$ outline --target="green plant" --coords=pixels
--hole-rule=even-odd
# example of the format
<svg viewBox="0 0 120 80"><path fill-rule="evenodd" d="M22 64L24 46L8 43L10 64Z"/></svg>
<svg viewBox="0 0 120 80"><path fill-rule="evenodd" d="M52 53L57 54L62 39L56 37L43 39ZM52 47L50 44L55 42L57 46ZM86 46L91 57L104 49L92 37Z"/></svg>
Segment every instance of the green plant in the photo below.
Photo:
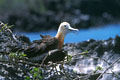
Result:
<svg viewBox="0 0 120 80"><path fill-rule="evenodd" d="M12 52L9 54L9 57L13 59L13 58L16 59L24 59L27 55L22 52L14 52L16 53Z"/></svg>
<svg viewBox="0 0 120 80"><path fill-rule="evenodd" d="M72 61L72 55L68 55L66 56L64 61L68 64Z"/></svg>
<svg viewBox="0 0 120 80"><path fill-rule="evenodd" d="M4 32L4 31L13 27L13 25L8 26L8 24L5 24L1 27L0 32Z"/></svg>
<svg viewBox="0 0 120 80"><path fill-rule="evenodd" d="M82 52L81 55L85 55L89 52L86 50Z"/></svg>
<svg viewBox="0 0 120 80"><path fill-rule="evenodd" d="M100 66L97 66L94 72L95 73L98 71L100 71L104 69Z"/></svg>
<svg viewBox="0 0 120 80"><path fill-rule="evenodd" d="M42 80L43 79L43 76L42 76L42 70L40 68L37 68L37 67L34 68L30 71L30 74L32 75L32 78L30 78L30 76L27 76L25 77L25 80ZM33 78L33 79L32 79Z"/></svg>

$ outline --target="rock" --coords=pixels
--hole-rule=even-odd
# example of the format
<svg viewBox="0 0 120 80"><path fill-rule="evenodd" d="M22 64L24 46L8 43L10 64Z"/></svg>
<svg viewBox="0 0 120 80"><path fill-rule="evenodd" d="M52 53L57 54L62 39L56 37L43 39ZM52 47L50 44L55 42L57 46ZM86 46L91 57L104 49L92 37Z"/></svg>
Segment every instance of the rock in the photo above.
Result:
<svg viewBox="0 0 120 80"><path fill-rule="evenodd" d="M23 36L17 36L17 37L15 36L15 38L14 39L12 35L13 35L12 33L9 32L0 32L0 47L2 48L0 50L1 53L9 53L9 52L16 52L17 50L24 48L28 46L28 43L30 43L30 40L27 37L23 37ZM16 38L16 39L15 39Z"/></svg>
<svg viewBox="0 0 120 80"><path fill-rule="evenodd" d="M63 75L56 75L56 73L55 69L53 69L53 73L48 74L48 73L51 69L52 66L48 67L48 62L52 61L54 65L53 66L57 65L58 72L60 67L60 72L65 70L68 75L72 76L72 79L76 79L79 80L81 76L89 75L88 79L92 80L96 79L102 71L108 68L110 64L112 64L116 59L120 57L120 36L116 36L115 38L110 38L107 40L95 40L91 39L87 41L85 41L78 43L68 43L63 46L63 50L61 51L55 50L57 51L48 52L41 54L38 55L40 56L33 57L37 54L32 54L26 53L28 59L25 59L26 63L22 60L19 61L15 59L11 60L8 55L11 52L17 52L15 51L23 52L32 44L35 46L39 45L39 43L38 44L34 44L35 42L40 42L40 40L35 41L31 42L30 41L28 37L17 35L13 34L10 30L6 30L2 32L0 32L0 67L1 71L0 72L0 76L3 80L10 79L14 80L17 79L25 79L25 77L29 75L30 77L30 71L36 66L36 62L40 67L40 64L46 56L44 63L47 66L47 70L41 69L46 73L43 73L44 78L49 79L63 79L67 80L67 79L66 75L62 74ZM119 70L120 63L118 62L109 69L107 73L112 73L111 70L114 72L119 74L120 72L120 68ZM65 57L67 54L70 55L70 62L68 63L60 64L60 63L58 64L55 62L64 61ZM117 79L116 78L113 74L111 75L105 74L102 78L106 79L111 76L111 80ZM103 70L96 70L97 66L98 67ZM64 67L64 70L61 70L63 67L61 69L61 66L65 66ZM97 72L97 74L92 74L93 72ZM70 76L69 78L71 78ZM83 75L84 74L86 75Z"/></svg>
<svg viewBox="0 0 120 80"><path fill-rule="evenodd" d="M78 74L91 74L91 72L95 71L97 66L101 66L104 70L110 65L108 64L112 64L114 60L115 62L115 60L120 57L119 50L120 52L119 48L120 50L119 46L120 47L119 43L120 39L119 41L120 37L118 36L117 36L113 39L111 38L107 40L92 40L81 42L75 45L76 44L73 44L74 52L71 47L71 49L69 49L68 53L69 55L73 55L73 56L72 60L68 66L66 63L67 69L71 70L71 69ZM112 70L117 73L120 73L120 69L118 69L119 62L116 63L117 65L112 66L111 70ZM103 80L109 78L107 77L111 77L111 80L114 80L115 77L111 75L106 75L108 74L104 75L104 79L102 78ZM94 80L94 77L95 79L100 75L96 75L96 77L94 76L95 77L90 76L91 77L90 80ZM108 71L109 73L113 73L109 70ZM87 54L85 51L86 49L88 52ZM79 55L82 53L84 53L83 55ZM68 48L71 46L67 46ZM65 44L68 45L70 44ZM118 70L116 71L117 68ZM75 47L76 46L78 47Z"/></svg>
<svg viewBox="0 0 120 80"><path fill-rule="evenodd" d="M120 53L120 37L117 35L113 41L114 49L114 50L116 53Z"/></svg>

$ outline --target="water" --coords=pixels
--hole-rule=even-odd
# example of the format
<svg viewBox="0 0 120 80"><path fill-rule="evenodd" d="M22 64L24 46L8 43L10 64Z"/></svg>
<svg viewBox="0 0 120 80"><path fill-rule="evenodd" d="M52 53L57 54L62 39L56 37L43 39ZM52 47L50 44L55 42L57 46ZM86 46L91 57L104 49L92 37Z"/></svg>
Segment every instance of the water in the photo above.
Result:
<svg viewBox="0 0 120 80"><path fill-rule="evenodd" d="M73 50L74 51L70 51L72 50L68 51L68 54L73 55L71 56L76 55L76 57L74 58L72 58L73 63L70 63L73 65L65 65L65 69L67 70L69 70L67 69L72 70L78 74L82 74L82 73L86 74L90 74L94 72L95 71L97 66L99 66L104 69L97 72L102 72L108 68L109 66L109 65L105 63L107 62L103 62L105 61L101 59L103 59L107 60L110 63L114 62L119 56L120 58L120 55L118 54L117 54L110 52L105 52L103 53L105 54L100 57L102 58L97 60L95 59L90 57L82 59L82 58L86 56L82 56L78 54L79 52L80 51L76 52ZM101 40L105 40L111 37L113 38L117 35L120 35L120 24L110 24L112 25L107 25L102 27L96 28L84 29L80 29L79 33L78 34L74 34L72 33L67 35L65 39L65 43L75 43L88 40L90 39ZM120 64L118 63L114 64L107 72L109 74L104 74L101 79L102 80L120 80L115 77L117 76L112 75L112 71L117 74L120 73L120 69L119 68ZM31 41L35 40L39 40L40 38L40 34L46 35L50 34L48 35L55 36L57 32L58 31L41 31L43 32L31 33L18 33L21 34L28 36L31 40ZM92 56L96 56L98 55L92 54L90 55Z"/></svg>
<svg viewBox="0 0 120 80"><path fill-rule="evenodd" d="M104 27L95 28L85 29L80 29L79 33L77 34L71 33L67 35L65 39L65 43L75 43L88 40L90 39L101 40L105 40L111 37L113 38L117 35L120 35L120 24L113 24L109 25L105 25ZM21 34L25 35L30 38L31 41L36 40L42 39L40 37L40 34L44 35L48 35L48 34L52 36L55 36L57 32L58 31L53 30L51 31L45 31L30 33L19 33L17 34Z"/></svg>

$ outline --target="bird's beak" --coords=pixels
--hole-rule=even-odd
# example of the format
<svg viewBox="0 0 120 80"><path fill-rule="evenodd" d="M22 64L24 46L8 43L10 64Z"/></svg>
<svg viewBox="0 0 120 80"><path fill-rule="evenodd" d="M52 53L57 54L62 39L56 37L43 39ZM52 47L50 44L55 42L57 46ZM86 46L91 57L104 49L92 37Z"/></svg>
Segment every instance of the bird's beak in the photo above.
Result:
<svg viewBox="0 0 120 80"><path fill-rule="evenodd" d="M79 31L80 30L70 27L69 26L69 31L72 32L78 33Z"/></svg>

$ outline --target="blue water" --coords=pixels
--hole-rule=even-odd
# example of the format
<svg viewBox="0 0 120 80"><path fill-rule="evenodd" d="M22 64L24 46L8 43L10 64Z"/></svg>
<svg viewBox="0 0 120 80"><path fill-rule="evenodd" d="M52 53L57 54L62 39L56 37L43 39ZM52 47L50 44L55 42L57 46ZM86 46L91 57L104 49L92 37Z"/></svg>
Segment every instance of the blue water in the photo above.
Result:
<svg viewBox="0 0 120 80"><path fill-rule="evenodd" d="M113 38L117 35L120 35L120 24L110 24L112 25L107 25L103 27L96 28L84 29L80 29L79 33L76 34L72 33L68 34L65 38L65 43L75 43L88 40L90 39L101 40L105 40L111 37ZM40 34L44 35L48 35L48 34L52 36L55 36L57 32L58 31L51 30L53 31L44 31L32 33L19 33L17 34L21 34L25 35L30 38L31 41L36 40L42 39L40 37Z"/></svg>

